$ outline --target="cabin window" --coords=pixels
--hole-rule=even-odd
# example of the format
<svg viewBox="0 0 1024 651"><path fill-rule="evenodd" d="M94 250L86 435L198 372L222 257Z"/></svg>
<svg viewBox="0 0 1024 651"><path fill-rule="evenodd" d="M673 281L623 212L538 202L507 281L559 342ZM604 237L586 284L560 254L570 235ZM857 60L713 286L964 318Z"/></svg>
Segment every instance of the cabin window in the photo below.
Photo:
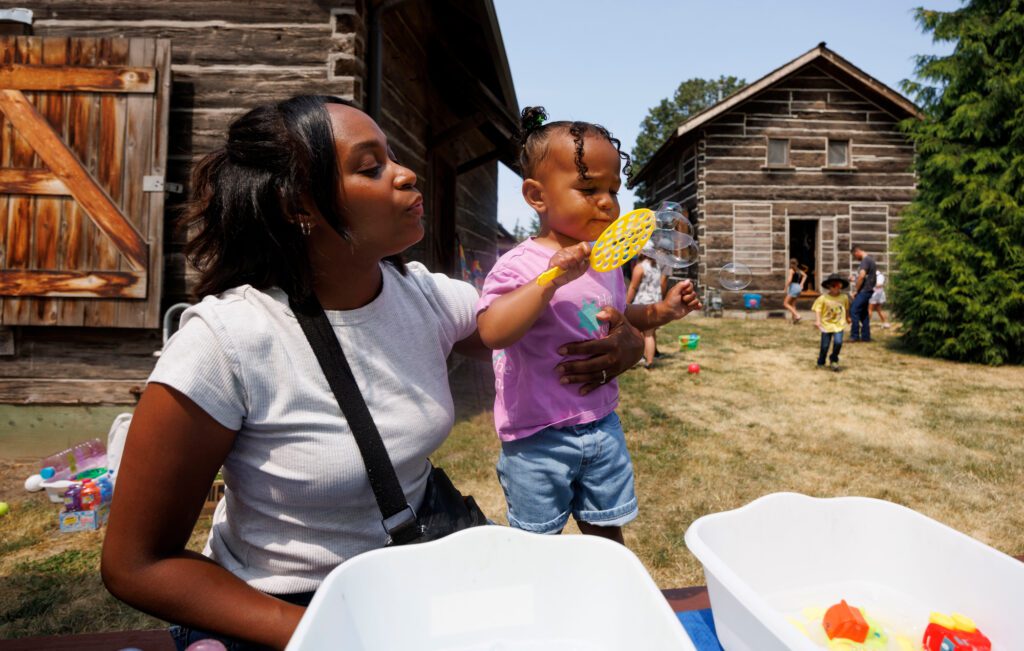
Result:
<svg viewBox="0 0 1024 651"><path fill-rule="evenodd" d="M849 152L850 140L834 140L830 139L828 142L827 163L829 167L849 167L850 163Z"/></svg>
<svg viewBox="0 0 1024 651"><path fill-rule="evenodd" d="M780 167L789 165L789 139L768 138L767 165L770 167Z"/></svg>
<svg viewBox="0 0 1024 651"><path fill-rule="evenodd" d="M696 158L691 155L686 155L679 160L677 168L677 184L684 187L695 182L696 178Z"/></svg>

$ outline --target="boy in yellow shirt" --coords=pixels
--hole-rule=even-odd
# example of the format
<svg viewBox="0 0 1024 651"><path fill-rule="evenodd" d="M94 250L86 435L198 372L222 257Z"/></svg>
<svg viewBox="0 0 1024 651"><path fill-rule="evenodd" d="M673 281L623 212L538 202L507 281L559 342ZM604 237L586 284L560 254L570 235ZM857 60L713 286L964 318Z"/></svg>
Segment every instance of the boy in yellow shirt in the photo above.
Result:
<svg viewBox="0 0 1024 651"><path fill-rule="evenodd" d="M832 352L830 358L832 370L836 372L842 371L838 363L843 340L843 332L846 324L851 323L849 295L840 292L849 286L849 282L838 274L832 273L822 284L828 293L819 295L811 308L815 315L815 324L821 333L820 348L817 364L818 368L824 368L830 344L832 345Z"/></svg>

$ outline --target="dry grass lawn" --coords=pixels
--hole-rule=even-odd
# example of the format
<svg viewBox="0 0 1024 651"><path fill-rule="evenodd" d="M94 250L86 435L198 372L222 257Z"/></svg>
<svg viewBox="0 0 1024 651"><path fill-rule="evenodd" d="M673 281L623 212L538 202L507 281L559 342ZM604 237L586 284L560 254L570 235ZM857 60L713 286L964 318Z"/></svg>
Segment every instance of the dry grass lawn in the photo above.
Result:
<svg viewBox="0 0 1024 651"><path fill-rule="evenodd" d="M815 496L863 495L902 503L1012 555L1024 554L1024 399L1024 368L967 365L919 357L900 349L893 330L876 329L874 344L845 344L841 354L842 373L816 369L818 334L808 319L796 327L783 320L706 319L692 316L659 332L659 348L671 354L652 370L634 369L621 378L621 415L634 461L641 514L626 530L626 540L662 588L704 583L699 563L685 548L682 534L700 515L735 508L769 492L793 491ZM457 484L473 493L490 515L503 516L503 499L492 469L499 448L490 431L490 414L481 414L460 423L437 461L449 468ZM677 336L693 332L702 336L697 350L679 352ZM699 362L701 373L689 376L686 366Z"/></svg>
<svg viewBox="0 0 1024 651"><path fill-rule="evenodd" d="M703 583L702 569L683 544L684 530L700 515L738 507L768 492L795 491L815 496L864 495L902 503L1012 555L1024 554L1024 385L1024 367L992 368L925 359L902 351L890 331L879 330L876 343L844 346L841 373L816 370L817 335L809 323L794 327L780 320L689 319L659 332L661 350L672 353L650 372L638 368L622 376L621 414L634 458L641 516L626 528L626 539L663 589ZM102 533L63 535L57 532L54 509L38 495L30 498L8 483L0 498L12 501L12 512L0 525L0 638L159 626L158 622L117 603L102 589L97 570ZM456 387L460 397L460 418L449 441L436 457L464 492L473 493L488 514L503 522L504 503L493 469L498 449L486 404L488 388L463 378ZM675 338L690 331L702 335L698 350L680 352ZM191 542L200 548L209 523L201 522ZM690 362L700 363L700 375L686 374Z"/></svg>

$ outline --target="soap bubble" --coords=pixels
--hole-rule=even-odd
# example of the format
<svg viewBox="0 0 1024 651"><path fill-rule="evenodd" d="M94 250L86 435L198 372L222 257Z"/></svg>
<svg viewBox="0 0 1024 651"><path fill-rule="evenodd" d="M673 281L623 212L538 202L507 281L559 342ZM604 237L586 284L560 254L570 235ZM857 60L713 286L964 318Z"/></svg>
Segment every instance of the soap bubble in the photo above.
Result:
<svg viewBox="0 0 1024 651"><path fill-rule="evenodd" d="M685 221L682 213L683 209L679 203L671 201L662 201L655 212L657 227L661 229L673 229L679 221Z"/></svg>
<svg viewBox="0 0 1024 651"><path fill-rule="evenodd" d="M694 239L689 235L675 230L665 229L656 229L650 238L649 246L653 249L653 253L648 253L660 267L677 269L689 267L698 261L699 249Z"/></svg>
<svg viewBox="0 0 1024 651"><path fill-rule="evenodd" d="M751 273L749 267L743 263L737 262L730 262L722 267L719 272L719 283L725 289L731 291L737 291L745 288L751 283Z"/></svg>

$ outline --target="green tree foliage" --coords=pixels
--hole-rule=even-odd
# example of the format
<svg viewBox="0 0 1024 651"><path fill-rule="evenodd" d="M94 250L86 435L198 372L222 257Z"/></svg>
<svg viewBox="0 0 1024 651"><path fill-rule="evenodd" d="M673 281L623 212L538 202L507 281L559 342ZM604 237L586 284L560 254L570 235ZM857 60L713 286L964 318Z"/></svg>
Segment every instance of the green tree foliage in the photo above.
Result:
<svg viewBox="0 0 1024 651"><path fill-rule="evenodd" d="M671 98L665 98L657 105L650 109L641 124L641 130L631 154L634 164L632 169L637 170L643 167L679 126L683 122L704 109L715 104L746 85L745 81L732 76L722 76L717 79L692 78L682 82Z"/></svg>
<svg viewBox="0 0 1024 651"><path fill-rule="evenodd" d="M529 228L523 227L519 221L517 220L512 233L513 238L518 242L521 242L529 237L538 235L540 230L540 222L539 217L535 212L532 216Z"/></svg>
<svg viewBox="0 0 1024 651"><path fill-rule="evenodd" d="M895 248L898 265L892 284L894 305L904 324L904 340L914 349L931 356L993 364L1024 362L1024 0L973 0L954 12L941 12L918 9L915 15L924 30L933 32L935 40L957 43L950 56L918 56L916 73L923 83L903 82L904 90L914 95L925 110L924 120L908 120L904 125L917 147L918 192L913 203L904 211Z"/></svg>

